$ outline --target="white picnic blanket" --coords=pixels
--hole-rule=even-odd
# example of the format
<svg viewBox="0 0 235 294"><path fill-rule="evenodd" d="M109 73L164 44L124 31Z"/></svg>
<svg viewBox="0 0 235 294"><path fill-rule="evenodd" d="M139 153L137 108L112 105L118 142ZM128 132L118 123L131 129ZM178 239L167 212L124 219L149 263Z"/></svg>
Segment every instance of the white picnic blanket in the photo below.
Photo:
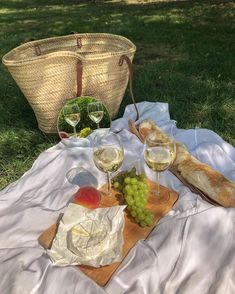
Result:
<svg viewBox="0 0 235 294"><path fill-rule="evenodd" d="M67 172L78 165L88 169L100 186L105 180L104 175L96 169L92 161L92 149L88 147L71 146L60 143L42 153L34 163L31 169L21 178L4 189L0 193L0 294L7 294L52 294L107 293L111 294L126 293L145 294L162 293L169 294L178 293L182 294L205 293L235 293L235 209L227 209L213 206L202 200L199 196L192 193L174 176L169 172L162 173L161 180L162 184L178 191L180 195L179 199L168 215L163 218L153 231L147 240L138 242L128 255L118 271L104 288L98 286L75 267L71 266L63 268L54 266L42 247L38 243L37 239L41 232L55 222L59 214L64 210L78 186L69 182L66 177ZM155 103L143 102L138 104L140 112L140 120L147 118L153 119L164 130L186 145L192 154L202 161L207 163L231 179L235 181L235 149L210 130L203 129L181 130L176 127L176 122L170 119L167 103ZM123 118L116 120L112 125L113 130L122 130L120 134L125 148L125 161L122 167L123 170L133 162L142 158L143 146L134 135L127 130L127 120L135 115L131 104L126 109ZM154 180L155 174L140 161L148 177Z"/></svg>

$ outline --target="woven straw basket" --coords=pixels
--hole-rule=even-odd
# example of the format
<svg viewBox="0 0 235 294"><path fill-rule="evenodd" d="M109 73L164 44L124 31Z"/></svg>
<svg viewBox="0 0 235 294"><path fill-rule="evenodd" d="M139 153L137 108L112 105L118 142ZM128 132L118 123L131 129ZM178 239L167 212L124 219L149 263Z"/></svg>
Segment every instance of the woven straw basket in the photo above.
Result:
<svg viewBox="0 0 235 294"><path fill-rule="evenodd" d="M129 77L131 86L132 73L131 66L136 48L132 42L121 36L101 33L99 34L92 33L90 34L77 34L40 40L26 43L12 50L3 57L3 62L7 67L11 74L30 104L36 116L38 123L40 129L47 133L53 133L57 131L56 125L59 112L67 100L80 96L91 96L101 100L107 108L112 118L117 114L127 86Z"/></svg>

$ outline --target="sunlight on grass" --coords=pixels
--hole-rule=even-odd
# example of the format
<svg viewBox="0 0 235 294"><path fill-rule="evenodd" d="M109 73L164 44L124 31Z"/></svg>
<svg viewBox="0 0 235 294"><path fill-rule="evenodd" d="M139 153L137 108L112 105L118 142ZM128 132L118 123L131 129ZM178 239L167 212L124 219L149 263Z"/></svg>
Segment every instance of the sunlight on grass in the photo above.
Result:
<svg viewBox="0 0 235 294"><path fill-rule="evenodd" d="M142 19L145 23L156 22L164 21L166 18L166 16L164 15L154 15L150 16L143 16L139 18Z"/></svg>
<svg viewBox="0 0 235 294"><path fill-rule="evenodd" d="M187 22L188 22L188 18L185 16L183 16L180 10L175 10L168 13L161 15L146 16L142 17L145 23L156 22L166 22L174 24L183 24Z"/></svg>
<svg viewBox="0 0 235 294"><path fill-rule="evenodd" d="M221 110L224 115L223 115L226 120L230 121L231 128L234 130L235 128L234 124L232 123L234 123L235 109L235 100L234 98L231 102L231 100L227 100L222 103L221 106Z"/></svg>
<svg viewBox="0 0 235 294"><path fill-rule="evenodd" d="M135 43L137 48L133 64L134 77L133 84L135 97L138 102L145 100L165 102L169 103L171 117L176 120L179 128L201 127L210 129L216 132L229 142L235 145L234 127L235 123L235 100L234 69L235 59L234 52L235 4L231 2L227 3L217 3L186 1L174 1L151 4L102 3L86 1L82 3L76 0L65 1L55 0L42 0L38 1L22 0L0 0L0 40L1 44L0 51L1 56L22 43L26 38L40 39L68 34L72 31L77 31L82 33L91 32L104 32L123 35ZM58 138L51 135L44 135L38 130L36 120L32 110L5 67L0 64L0 129L1 133L0 142L0 189L19 177L28 169L39 154L44 150L58 142ZM119 117L123 113L125 106L131 102L128 89L119 110Z"/></svg>
<svg viewBox="0 0 235 294"><path fill-rule="evenodd" d="M20 178L31 166L32 164L32 158L30 157L26 157L28 158L24 158L24 160L16 158L13 162L8 163L1 166L1 162L0 165L0 187L4 187L8 184L13 182Z"/></svg>
<svg viewBox="0 0 235 294"><path fill-rule="evenodd" d="M55 144L56 140L51 137L51 139L45 138L47 137L37 130L33 131L21 129L11 129L7 130L2 130L1 134L0 143L0 186L1 188L7 185L8 183L18 179L25 171L31 167L33 161L41 152Z"/></svg>
<svg viewBox="0 0 235 294"><path fill-rule="evenodd" d="M7 8L0 8L0 14L6 14L12 12L16 12L18 11Z"/></svg>
<svg viewBox="0 0 235 294"><path fill-rule="evenodd" d="M36 8L16 9L12 9L12 8L10 9L6 8L4 9L0 9L0 14L9 14L13 16L14 18L14 14L15 15L19 16L19 14L22 14L22 17L25 12L29 13L31 12L35 12Z"/></svg>

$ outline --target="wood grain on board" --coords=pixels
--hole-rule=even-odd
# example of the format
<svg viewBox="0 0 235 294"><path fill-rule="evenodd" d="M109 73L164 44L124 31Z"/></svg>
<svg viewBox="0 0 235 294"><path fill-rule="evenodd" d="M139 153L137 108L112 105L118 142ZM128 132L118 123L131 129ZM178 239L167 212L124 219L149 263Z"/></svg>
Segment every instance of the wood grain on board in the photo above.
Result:
<svg viewBox="0 0 235 294"><path fill-rule="evenodd" d="M136 224L130 216L125 212L125 226L123 234L124 239L123 252L123 259L139 240L146 239L158 222L166 213L170 211L172 207L178 198L178 196L176 192L161 186L161 195L157 197L154 193L157 188L157 184L147 179L146 179L149 189L148 203L146 207L154 214L154 221L152 226L150 227L141 228L138 224ZM109 265L98 268L94 268L89 266L82 265L78 266L80 270L92 279L101 286L104 286L109 280L113 274L118 268L122 261L115 263ZM44 248L49 249L51 246L56 233L58 228L59 220L56 225L55 223L45 231L39 236L39 242ZM100 207L108 207L116 205L120 205L122 200L122 195L118 192L112 189L112 196L102 196ZM106 185L99 190L104 191L107 189Z"/></svg>

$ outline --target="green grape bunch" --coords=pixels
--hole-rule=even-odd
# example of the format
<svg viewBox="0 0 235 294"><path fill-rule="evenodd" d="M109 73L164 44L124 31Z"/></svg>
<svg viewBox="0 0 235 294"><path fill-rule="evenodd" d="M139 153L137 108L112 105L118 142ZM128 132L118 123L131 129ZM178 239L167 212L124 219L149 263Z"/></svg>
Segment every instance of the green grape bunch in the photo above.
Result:
<svg viewBox="0 0 235 294"><path fill-rule="evenodd" d="M89 127L85 127L87 128L84 128L80 131L79 136L80 138L84 138L88 136L88 135L92 133L92 129Z"/></svg>
<svg viewBox="0 0 235 294"><path fill-rule="evenodd" d="M154 215L145 207L147 203L148 189L148 185L144 181L144 174L138 175L136 174L136 170L134 167L130 172L122 173L117 176L113 179L113 187L123 193L125 201L126 202L128 211L131 216L141 227L150 226L153 224Z"/></svg>

